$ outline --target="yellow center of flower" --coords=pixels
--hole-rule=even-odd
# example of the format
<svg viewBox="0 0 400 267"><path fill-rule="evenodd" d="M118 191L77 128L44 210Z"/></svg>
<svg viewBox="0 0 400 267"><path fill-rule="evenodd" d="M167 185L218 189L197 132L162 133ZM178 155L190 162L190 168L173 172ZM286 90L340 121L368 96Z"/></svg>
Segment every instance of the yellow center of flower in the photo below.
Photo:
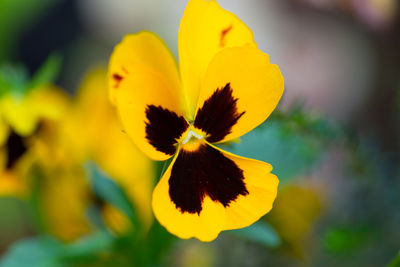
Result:
<svg viewBox="0 0 400 267"><path fill-rule="evenodd" d="M191 124L188 128L182 135L178 142L180 143L181 148L187 151L192 151L197 150L197 149L200 145L204 143L204 138L206 135L204 132L196 128L192 125Z"/></svg>

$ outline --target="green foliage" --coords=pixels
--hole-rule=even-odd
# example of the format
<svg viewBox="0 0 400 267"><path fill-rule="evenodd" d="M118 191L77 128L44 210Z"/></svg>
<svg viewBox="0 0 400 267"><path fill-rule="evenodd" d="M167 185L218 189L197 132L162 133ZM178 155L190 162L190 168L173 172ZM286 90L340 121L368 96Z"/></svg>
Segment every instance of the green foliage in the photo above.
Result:
<svg viewBox="0 0 400 267"><path fill-rule="evenodd" d="M97 258L110 251L113 243L113 240L111 236L105 232L97 232L97 233L81 239L71 244L64 244L57 240L49 236L42 236L26 239L18 242L13 245L0 263L0 267L19 267L23 266L38 267L55 267L74 266L79 263L90 261Z"/></svg>
<svg viewBox="0 0 400 267"><path fill-rule="evenodd" d="M24 66L16 64L4 64L0 66L0 98L3 94L10 93L16 97L22 97L31 90L36 89L45 84L54 83L61 69L62 63L61 57L57 54L51 54L32 77L30 78L27 70Z"/></svg>
<svg viewBox="0 0 400 267"><path fill-rule="evenodd" d="M282 113L276 110L273 114L266 122L254 130L243 136L238 144L231 143L226 149L235 154L264 161L270 163L274 168L274 173L284 182L289 179L300 176L311 169L317 163L323 158L324 153L331 142L339 138L340 134L339 128L332 122L321 118L317 118L303 112L298 106L287 113Z"/></svg>
<svg viewBox="0 0 400 267"><path fill-rule="evenodd" d="M262 221L258 221L250 226L245 228L229 231L236 236L244 239L264 246L271 247L277 247L281 244L281 240L279 236L275 230L267 223Z"/></svg>
<svg viewBox="0 0 400 267"><path fill-rule="evenodd" d="M109 178L107 174L101 170L99 168L95 163L91 162L86 165L94 193L101 198L101 199L117 208L122 212L129 218L135 229L140 230L140 223L135 213L134 207L130 201L124 190L113 180Z"/></svg>
<svg viewBox="0 0 400 267"><path fill-rule="evenodd" d="M400 267L400 251L398 254L388 266L389 267Z"/></svg>
<svg viewBox="0 0 400 267"><path fill-rule="evenodd" d="M29 88L35 88L41 85L55 82L58 76L61 69L62 63L62 59L60 55L56 53L52 53L46 60L36 72L31 79L30 83L29 84Z"/></svg>
<svg viewBox="0 0 400 267"><path fill-rule="evenodd" d="M59 262L56 256L60 254L62 249L61 244L54 239L50 237L39 237L37 238L32 238L21 241L14 244L6 255L0 263L0 267L19 267L28 265L34 267L57 267L66 266Z"/></svg>
<svg viewBox="0 0 400 267"><path fill-rule="evenodd" d="M26 220L31 218L26 214L29 212L28 205L24 202L19 199L10 197L2 197L0 200L0 229L8 229L5 231L0 231L0 247L4 247L17 236L22 236L26 233L28 229L32 227L30 224L30 220Z"/></svg>
<svg viewBox="0 0 400 267"><path fill-rule="evenodd" d="M0 66L0 97L4 94L12 92L15 95L23 95L28 87L29 81L29 76L27 70L23 66L19 65L10 65L7 64Z"/></svg>
<svg viewBox="0 0 400 267"><path fill-rule="evenodd" d="M369 229L365 227L350 227L342 226L340 227L332 228L327 231L324 236L324 247L327 251L337 253L351 253L353 250L358 248L365 243L366 238L367 238L369 233Z"/></svg>
<svg viewBox="0 0 400 267"><path fill-rule="evenodd" d="M45 10L53 4L57 2L57 0L1 0L0 5L0 62L11 59L17 38L22 30L37 17L41 15Z"/></svg>

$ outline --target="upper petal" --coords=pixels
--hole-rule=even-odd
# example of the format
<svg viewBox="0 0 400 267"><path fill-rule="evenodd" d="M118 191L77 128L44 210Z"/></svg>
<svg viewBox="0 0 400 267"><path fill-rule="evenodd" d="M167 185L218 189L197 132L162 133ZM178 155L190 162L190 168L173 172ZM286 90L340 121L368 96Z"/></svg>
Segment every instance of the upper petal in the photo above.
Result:
<svg viewBox="0 0 400 267"><path fill-rule="evenodd" d="M203 81L198 101L198 109L196 117L207 115L207 121L202 123L200 128L205 130L208 134L219 137L209 141L214 142L223 142L237 138L248 132L263 122L271 113L278 103L283 93L284 87L284 81L278 66L269 63L268 59L268 55L255 48L243 47L236 47L224 49L216 55L209 65ZM209 105L217 95L219 96L218 105ZM220 108L225 105L230 108ZM203 110L208 108L207 113Z"/></svg>
<svg viewBox="0 0 400 267"><path fill-rule="evenodd" d="M251 30L238 18L232 13L221 8L216 1L194 0L190 0L184 12L181 22L178 35L178 44L180 68L182 82L188 108L191 118L193 117L195 110L202 79L209 63L217 52L227 47L240 46L249 46L256 47Z"/></svg>
<svg viewBox="0 0 400 267"><path fill-rule="evenodd" d="M116 48L111 56L108 75L111 100L116 107L124 129L140 149L153 159L158 160L164 160L170 157L174 144L174 140L182 134L182 127L186 122L182 116L184 112L180 106L178 73L174 59L168 49L158 37L148 32L143 32L126 36Z"/></svg>
<svg viewBox="0 0 400 267"><path fill-rule="evenodd" d="M158 36L151 32L142 31L138 33L126 35L120 43L115 48L110 58L108 74L109 87L109 91L111 102L114 103L115 94L118 93L119 85L124 83L124 78L139 70L146 70L156 75L161 76L165 83L169 86L171 90L175 90L174 94L179 96L179 92L180 84L176 61L168 48L162 40Z"/></svg>
<svg viewBox="0 0 400 267"><path fill-rule="evenodd" d="M176 166L179 154L173 161L154 190L152 203L155 216L167 230L181 238L188 238L195 237L202 241L213 241L221 231L246 227L256 221L270 210L277 193L278 180L275 175L271 174L272 166L266 163L237 156L213 147L209 148L215 151L211 154L219 153L224 159L224 168L218 168L222 163L207 155L191 157L197 162L192 162L191 166ZM246 192L239 190L235 198L230 197L233 190L239 188L236 179L232 179L232 172L225 168L231 164L235 165L243 175L243 181ZM180 168L174 172L188 173L188 168L192 168L191 175L180 181L174 181L176 177L172 178L174 168ZM170 195L177 193L171 190L171 186L176 186L178 182L181 191L177 198ZM205 196L200 199L200 205L198 201L198 193L201 187L207 187ZM226 161L231 161L229 165L225 165Z"/></svg>

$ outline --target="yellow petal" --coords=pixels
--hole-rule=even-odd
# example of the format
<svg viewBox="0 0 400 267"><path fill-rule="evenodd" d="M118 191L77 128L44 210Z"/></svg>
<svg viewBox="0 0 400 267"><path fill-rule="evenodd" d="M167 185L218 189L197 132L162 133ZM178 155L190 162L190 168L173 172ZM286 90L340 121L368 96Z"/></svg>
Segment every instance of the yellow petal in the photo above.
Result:
<svg viewBox="0 0 400 267"><path fill-rule="evenodd" d="M0 147L6 142L9 134L9 128L5 121L4 120L1 116L1 108L0 111Z"/></svg>
<svg viewBox="0 0 400 267"><path fill-rule="evenodd" d="M127 216L114 206L107 204L105 204L102 208L102 216L105 223L116 235L121 235L125 234L130 230L132 225Z"/></svg>
<svg viewBox="0 0 400 267"><path fill-rule="evenodd" d="M281 188L279 196L278 196L274 210L269 213L268 218L271 223L278 231L283 239L292 245L301 247L302 242L307 234L309 234L313 224L321 213L323 206L321 202L322 199L316 191L310 189L292 185Z"/></svg>
<svg viewBox="0 0 400 267"><path fill-rule="evenodd" d="M58 169L48 172L46 176L43 176L40 198L41 208L45 217L45 222L48 224L50 233L66 241L72 241L90 232L90 226L89 221L86 215L86 210L89 205L90 198L89 191L89 187L86 181L84 170L76 166L71 168Z"/></svg>
<svg viewBox="0 0 400 267"><path fill-rule="evenodd" d="M116 97L116 105L123 127L126 132L140 149L151 158L155 160L164 160L169 159L170 155L157 150L146 137L146 122L148 122L146 114L146 110L150 105L163 108L176 113L178 116L182 116L182 112L179 111L179 103L177 95L175 95L176 90L170 88L163 78L147 70L139 69L125 78L123 84L119 87L119 91Z"/></svg>
<svg viewBox="0 0 400 267"><path fill-rule="evenodd" d="M24 96L10 94L3 96L0 104L4 119L17 134L23 136L29 136L37 128L38 124L42 119L55 120L60 119L63 115L66 109L66 104L68 100L67 95L57 88L53 87L46 87L44 88L38 88L30 92Z"/></svg>
<svg viewBox="0 0 400 267"><path fill-rule="evenodd" d="M34 109L31 105L32 103L28 100L22 96L13 96L9 94L2 97L0 107L1 105L2 112L3 117L14 131L21 136L26 136L31 134L34 130L37 124L38 124L39 118Z"/></svg>
<svg viewBox="0 0 400 267"><path fill-rule="evenodd" d="M177 115L182 116L183 112L180 105L179 96L179 83L177 69L173 58L169 51L159 38L153 34L146 32L142 32L135 35L128 35L115 49L111 57L108 77L109 81L109 87L111 99L116 107L124 129L138 147L151 158L155 160L165 160L171 156L154 148L146 138L146 121L147 123L146 110L149 105L158 106L176 113Z"/></svg>
<svg viewBox="0 0 400 267"><path fill-rule="evenodd" d="M9 196L15 197L16 196L20 197L24 195L26 192L26 184L24 184L18 176L16 172L6 170L2 170L2 172L0 172L0 197Z"/></svg>
<svg viewBox="0 0 400 267"><path fill-rule="evenodd" d="M3 149L0 149L0 173L2 173L5 169L6 164L7 160L7 153L6 155L7 150L5 148L1 148Z"/></svg>
<svg viewBox="0 0 400 267"><path fill-rule="evenodd" d="M227 135L220 142L228 141L239 137L250 131L267 119L278 103L283 93L284 87L284 81L278 66L273 64L269 64L268 55L255 48L242 47L226 48L216 55L210 64L205 75L202 85L198 102L198 108L201 108L206 100L218 89L223 89L228 83L232 91L233 98L237 100L236 105L238 114L244 113L231 128L231 133Z"/></svg>
<svg viewBox="0 0 400 267"><path fill-rule="evenodd" d="M166 83L171 90L176 90L175 94L178 96L178 92L180 85L176 61L168 48L158 36L150 32L143 31L136 34L130 34L125 36L121 42L115 48L110 58L108 76L109 91L111 102L114 103L115 97L119 90L119 85L124 83L124 78L136 72L136 71L145 69L157 76L161 76L164 83ZM140 90L148 90L148 88L140 88Z"/></svg>
<svg viewBox="0 0 400 267"><path fill-rule="evenodd" d="M32 91L29 95L29 100L38 117L42 118L40 119L52 120L54 121L62 119L67 109L70 100L68 96L60 89L54 86L48 86L41 89L37 89Z"/></svg>
<svg viewBox="0 0 400 267"><path fill-rule="evenodd" d="M187 212L183 213L177 209L175 205L171 200L169 193L169 180L172 168L175 162L177 157L175 157L153 192L153 210L156 217L163 226L171 233L185 239L193 237L197 238L202 241L211 241L215 239L221 231L240 228L248 226L256 221L270 210L277 193L278 180L276 176L270 173L272 169L270 164L237 156L213 147L223 153L224 156L231 160L243 171L244 181L248 194L246 195L240 195L225 208L221 203L213 201L208 195L204 198L200 214Z"/></svg>
<svg viewBox="0 0 400 267"><path fill-rule="evenodd" d="M238 18L232 13L221 8L216 1L196 0L190 0L184 12L181 22L178 35L178 44L180 68L183 87L186 97L186 101L189 111L189 118L193 119L202 79L209 63L217 52L224 48L238 46L249 46L256 47L251 30Z"/></svg>

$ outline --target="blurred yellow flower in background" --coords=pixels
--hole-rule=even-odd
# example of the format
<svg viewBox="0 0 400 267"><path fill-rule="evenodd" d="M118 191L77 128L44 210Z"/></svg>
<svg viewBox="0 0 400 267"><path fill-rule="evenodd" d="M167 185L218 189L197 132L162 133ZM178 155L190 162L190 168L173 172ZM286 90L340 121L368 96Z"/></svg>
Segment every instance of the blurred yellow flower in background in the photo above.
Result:
<svg viewBox="0 0 400 267"><path fill-rule="evenodd" d="M42 126L48 123L54 123L62 118L67 106L67 96L58 88L51 85L44 85L37 88L33 88L27 91L6 91L0 95L0 182L0 195L23 196L27 194L28 186L28 177L26 177L30 167L31 159L29 155L30 144L31 140L37 133Z"/></svg>
<svg viewBox="0 0 400 267"><path fill-rule="evenodd" d="M311 232L315 223L321 214L323 209L323 204L320 194L316 190L305 188L295 185L287 185L280 189L279 196L277 197L275 207L266 217L278 232L281 237L296 255L300 257L304 256L303 251L306 238Z"/></svg>
<svg viewBox="0 0 400 267"><path fill-rule="evenodd" d="M73 240L91 231L93 227L88 218L87 211L91 205L101 209L103 220L109 228L117 233L124 233L132 229L129 220L116 208L110 205L99 201L92 191L88 174L83 165L88 161L93 161L123 188L138 212L138 216L142 223L148 228L152 222L151 201L151 195L153 184L153 166L151 161L140 152L122 131L114 110L107 98L106 74L105 70L95 70L88 74L64 118L57 127L49 127L40 134L35 140L34 148L38 161L44 172L44 178L42 182L41 200L43 205L45 219L52 234L68 241Z"/></svg>
<svg viewBox="0 0 400 267"><path fill-rule="evenodd" d="M83 137L88 147L88 152L90 159L94 160L102 169L123 187L131 198L132 202L136 205L140 216L148 226L152 219L151 204L151 194L154 182L153 164L133 143L122 129L115 110L109 102L108 98L106 70L98 70L91 73L85 80L77 97L77 113L76 117L80 118L81 127L85 130L86 137Z"/></svg>

